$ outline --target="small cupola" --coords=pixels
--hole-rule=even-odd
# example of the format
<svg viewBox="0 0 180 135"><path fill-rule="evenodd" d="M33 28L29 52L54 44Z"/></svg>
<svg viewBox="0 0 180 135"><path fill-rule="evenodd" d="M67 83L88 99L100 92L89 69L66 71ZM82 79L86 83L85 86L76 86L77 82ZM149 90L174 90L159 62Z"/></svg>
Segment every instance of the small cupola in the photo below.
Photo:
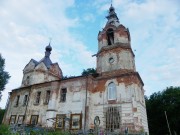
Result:
<svg viewBox="0 0 180 135"><path fill-rule="evenodd" d="M48 46L46 46L45 51L45 56L42 60L41 59L39 63L43 62L48 69L49 69L52 63L51 59L50 61L50 56L52 49L51 44L50 46L50 42Z"/></svg>
<svg viewBox="0 0 180 135"><path fill-rule="evenodd" d="M45 56L48 57L49 57L51 53L52 49L51 44L50 46L50 42L48 46L46 46L45 51L46 49Z"/></svg>
<svg viewBox="0 0 180 135"><path fill-rule="evenodd" d="M52 51L52 47L50 46L50 42L48 46L47 45L45 49L47 50L45 51Z"/></svg>
<svg viewBox="0 0 180 135"><path fill-rule="evenodd" d="M50 60L50 56L52 49L50 42L45 48L45 56L39 61L35 61L37 60L31 59L30 61L25 67L23 70L23 75L22 86L27 86L35 84L47 82L51 81L58 80L62 79L63 73L62 75L62 71L58 64L59 63L52 63L51 58Z"/></svg>

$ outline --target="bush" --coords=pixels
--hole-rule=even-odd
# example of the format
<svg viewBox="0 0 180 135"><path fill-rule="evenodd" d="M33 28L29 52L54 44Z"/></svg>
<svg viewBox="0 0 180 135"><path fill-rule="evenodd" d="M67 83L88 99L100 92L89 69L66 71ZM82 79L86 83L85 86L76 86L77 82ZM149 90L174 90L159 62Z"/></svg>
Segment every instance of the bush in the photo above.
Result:
<svg viewBox="0 0 180 135"><path fill-rule="evenodd" d="M5 111L5 109L0 109L0 126L2 123L3 118Z"/></svg>
<svg viewBox="0 0 180 135"><path fill-rule="evenodd" d="M10 132L9 129L8 131L9 127L8 125L2 125L4 124L0 125L0 135L9 135L10 133Z"/></svg>

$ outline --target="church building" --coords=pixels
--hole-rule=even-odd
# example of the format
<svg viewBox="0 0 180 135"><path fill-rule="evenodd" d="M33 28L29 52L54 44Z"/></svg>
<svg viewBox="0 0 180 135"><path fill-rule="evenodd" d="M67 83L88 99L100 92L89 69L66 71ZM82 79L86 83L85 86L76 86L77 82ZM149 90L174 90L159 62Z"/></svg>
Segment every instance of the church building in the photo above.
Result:
<svg viewBox="0 0 180 135"><path fill-rule="evenodd" d="M86 131L95 128L98 123L99 129L113 132L117 131L123 133L126 129L130 133L138 133L142 131L149 133L147 119L146 108L144 96L144 90L143 88L144 84L139 74L136 70L135 63L135 56L131 47L131 39L129 30L119 22L117 15L113 6L111 4L107 17L107 22L103 30L98 32L98 49L97 54L95 54L97 60L96 67L96 74L83 75L67 78L63 78L63 73L58 64L51 61L50 56L52 49L50 43L45 49L45 56L39 61L32 59L29 62L23 69L23 74L22 83L20 87L12 90L9 95L9 99L3 121L4 124L16 124L38 125L44 127L51 127L63 130L79 130Z"/></svg>

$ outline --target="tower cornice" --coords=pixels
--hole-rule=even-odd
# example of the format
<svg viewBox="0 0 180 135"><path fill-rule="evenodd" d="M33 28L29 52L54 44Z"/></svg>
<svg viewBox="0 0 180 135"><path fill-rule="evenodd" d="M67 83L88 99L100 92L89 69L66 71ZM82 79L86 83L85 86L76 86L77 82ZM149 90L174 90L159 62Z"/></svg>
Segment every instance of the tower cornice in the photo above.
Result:
<svg viewBox="0 0 180 135"><path fill-rule="evenodd" d="M131 54L132 52L133 57L135 57L134 51L133 53L131 46L130 47L130 43L115 43L114 45L110 46L105 46L101 48L102 49L98 51L96 55L97 56L103 52L111 51L116 50L117 50L117 48L123 49L130 50Z"/></svg>
<svg viewBox="0 0 180 135"><path fill-rule="evenodd" d="M139 81L142 85L143 87L144 85L144 83L141 78L138 72L135 72L131 70L114 70L116 71L111 72L113 71L109 72L104 72L102 73L97 77L94 79L100 80L112 78L119 78L128 77L131 81L131 76L133 76L137 77Z"/></svg>

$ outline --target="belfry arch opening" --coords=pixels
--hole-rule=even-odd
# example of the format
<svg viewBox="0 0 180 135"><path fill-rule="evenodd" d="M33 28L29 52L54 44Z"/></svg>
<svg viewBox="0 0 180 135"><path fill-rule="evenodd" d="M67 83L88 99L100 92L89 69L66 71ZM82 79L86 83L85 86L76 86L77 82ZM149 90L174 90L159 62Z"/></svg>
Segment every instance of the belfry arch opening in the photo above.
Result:
<svg viewBox="0 0 180 135"><path fill-rule="evenodd" d="M112 28L111 28L107 30L107 39L108 45L110 45L114 44L114 32Z"/></svg>

